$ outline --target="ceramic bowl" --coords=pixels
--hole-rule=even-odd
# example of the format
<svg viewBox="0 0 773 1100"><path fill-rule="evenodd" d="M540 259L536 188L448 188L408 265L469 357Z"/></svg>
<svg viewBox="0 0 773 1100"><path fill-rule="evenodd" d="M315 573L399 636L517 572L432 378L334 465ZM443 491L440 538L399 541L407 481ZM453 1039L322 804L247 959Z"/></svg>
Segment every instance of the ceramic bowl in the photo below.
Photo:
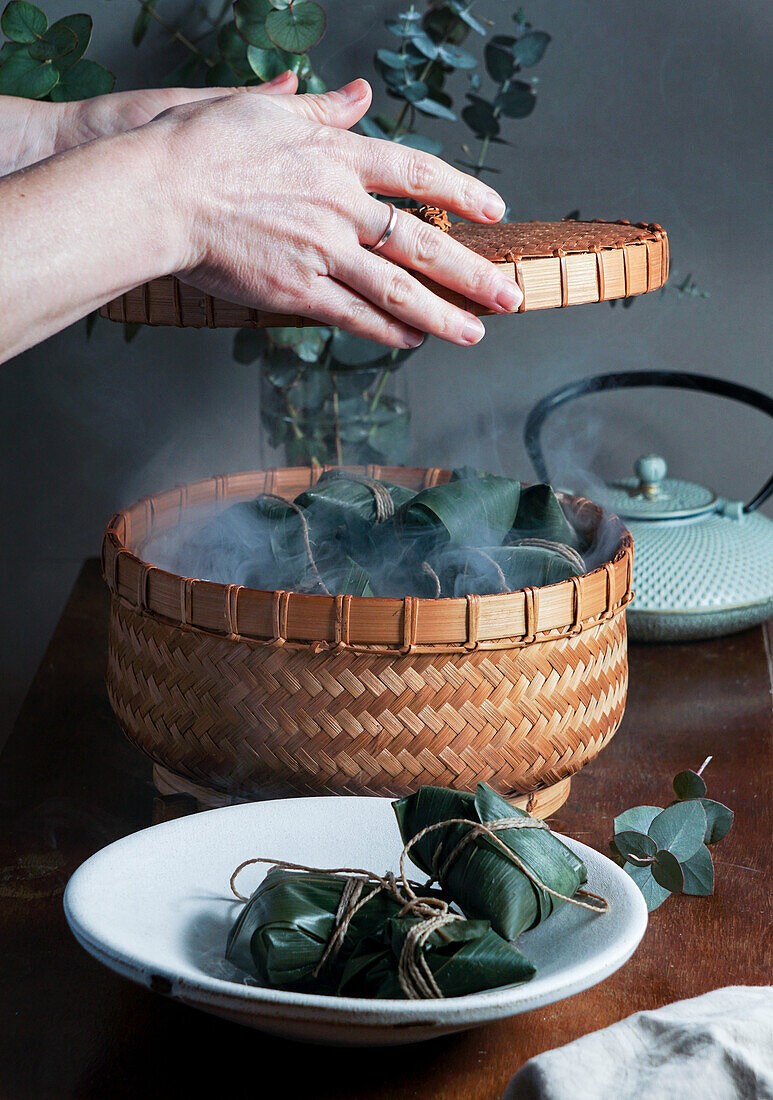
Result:
<svg viewBox="0 0 773 1100"><path fill-rule="evenodd" d="M319 1043L346 1045L390 1045L423 1040L535 1009L585 990L609 976L626 962L640 942L648 922L644 899L633 881L609 859L575 840L565 840L588 866L589 888L609 899L610 912L599 916L566 904L544 924L520 937L519 946L537 967L536 977L526 985L455 998L428 1001L370 1000L275 991L247 984L223 956L227 933L241 908L228 891L230 874L242 860L261 855L325 868L344 865L397 870L402 845L389 799L343 796L280 800L218 809L161 824L129 836L98 852L77 870L68 884L63 904L70 927L83 947L112 970L157 992L222 1017L284 1037ZM266 870L255 866L245 871L239 887L246 893L255 888Z"/></svg>

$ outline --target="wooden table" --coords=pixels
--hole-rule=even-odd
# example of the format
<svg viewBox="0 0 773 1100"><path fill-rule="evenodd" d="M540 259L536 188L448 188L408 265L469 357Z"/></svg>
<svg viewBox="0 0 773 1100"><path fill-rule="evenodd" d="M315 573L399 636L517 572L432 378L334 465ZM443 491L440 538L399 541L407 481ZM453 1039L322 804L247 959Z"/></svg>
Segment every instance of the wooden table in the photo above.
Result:
<svg viewBox="0 0 773 1100"><path fill-rule="evenodd" d="M378 1051L304 1047L247 1030L171 1002L120 979L91 959L76 943L65 925L61 900L66 879L79 863L100 847L165 815L189 809L185 802L155 800L149 762L123 738L109 708L103 684L108 600L94 560L83 568L0 762L0 1096L10 1098L92 1098L223 1095L230 1097L272 1095L266 1072L281 1072L282 1097L497 1099L510 1076L530 1057L636 1012L733 983L760 984L771 980L771 686L770 648L762 629L695 645L632 647L629 705L621 730L599 760L575 777L571 799L554 821L557 827L604 851L615 814L636 803L667 804L673 774L715 755L706 775L710 793L737 812L733 832L715 851L717 887L713 899L672 897L652 917L644 941L632 960L607 982L561 1003L473 1031L414 1046Z"/></svg>

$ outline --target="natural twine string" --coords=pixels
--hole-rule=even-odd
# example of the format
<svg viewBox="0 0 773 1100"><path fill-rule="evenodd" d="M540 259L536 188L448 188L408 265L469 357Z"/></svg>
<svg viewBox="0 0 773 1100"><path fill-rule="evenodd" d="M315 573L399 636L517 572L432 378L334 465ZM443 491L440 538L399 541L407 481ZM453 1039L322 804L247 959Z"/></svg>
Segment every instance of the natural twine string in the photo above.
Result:
<svg viewBox="0 0 773 1100"><path fill-rule="evenodd" d="M524 537L507 544L516 547L521 546L548 549L562 556L584 572L586 568L584 560L577 550L566 544L551 540L528 537Z"/></svg>
<svg viewBox="0 0 773 1100"><path fill-rule="evenodd" d="M354 481L361 484L370 490L374 498L376 514L375 519L376 524L385 522L393 516L395 512L394 500L386 487L383 483L369 476L355 471L341 470L333 470L325 473L325 481L340 479Z"/></svg>
<svg viewBox="0 0 773 1100"><path fill-rule="evenodd" d="M401 904L398 916L410 915L419 919L406 933L398 962L398 981L408 999L442 998L443 994L436 982L423 951L424 946L431 935L445 925L465 919L462 914L453 912L445 899L418 895L415 889L424 890L437 880L440 884L452 863L466 847L480 836L486 836L512 861L533 884L555 898L596 913L608 913L610 904L604 898L589 891L579 890L572 898L550 888L496 834L507 829L534 828L550 830L544 821L528 817L512 817L486 823L475 823L465 818L449 819L426 826L406 843L400 857L399 879L391 872L380 875L362 868L321 868L268 858L254 858L243 861L230 876L230 888L235 897L244 902L251 900L236 889L236 879L246 867L260 863L270 864L281 869L347 876L334 918L332 931L320 961L313 972L315 978L329 960L335 958L343 943L352 920L360 910L382 890ZM432 861L434 876L422 886L407 879L405 863L408 853L415 843L436 829L455 824L471 825L438 870L441 845L437 846ZM365 893L368 884L374 887Z"/></svg>
<svg viewBox="0 0 773 1100"><path fill-rule="evenodd" d="M275 494L269 493L260 493L257 499L269 501L287 506L300 517L304 546L309 563L318 583L326 595L332 595L321 576L313 555L310 539L308 522L303 510L295 503Z"/></svg>

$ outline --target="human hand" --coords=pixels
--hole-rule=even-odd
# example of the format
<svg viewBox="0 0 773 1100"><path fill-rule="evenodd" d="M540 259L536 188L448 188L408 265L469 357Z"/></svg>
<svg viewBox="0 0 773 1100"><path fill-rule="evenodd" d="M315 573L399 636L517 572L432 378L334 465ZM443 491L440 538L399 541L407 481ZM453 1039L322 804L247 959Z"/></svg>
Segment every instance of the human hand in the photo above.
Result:
<svg viewBox="0 0 773 1100"><path fill-rule="evenodd" d="M205 104L195 103L171 109L145 127L162 151L167 203L178 213L179 277L215 296L273 312L306 316L394 347L414 347L427 332L463 346L477 343L485 333L482 323L470 313L441 299L405 269L409 268L497 312L512 312L521 302L521 291L489 262L407 212L399 211L393 233L377 254L364 247L379 241L389 220L389 207L369 195L405 196L436 205L473 221L493 223L501 219L506 205L493 189L430 155L405 146L348 133L370 106L371 93L366 81L358 80L338 91L321 95L255 97L250 90Z"/></svg>
<svg viewBox="0 0 773 1100"><path fill-rule="evenodd" d="M110 136L142 126L163 112L179 105L213 99L218 99L246 90L242 88L213 88L174 88L144 89L108 94L84 100L49 105L55 112L55 152L61 152L97 138ZM271 81L250 88L251 94L292 95L297 91L298 81L296 74L288 71Z"/></svg>

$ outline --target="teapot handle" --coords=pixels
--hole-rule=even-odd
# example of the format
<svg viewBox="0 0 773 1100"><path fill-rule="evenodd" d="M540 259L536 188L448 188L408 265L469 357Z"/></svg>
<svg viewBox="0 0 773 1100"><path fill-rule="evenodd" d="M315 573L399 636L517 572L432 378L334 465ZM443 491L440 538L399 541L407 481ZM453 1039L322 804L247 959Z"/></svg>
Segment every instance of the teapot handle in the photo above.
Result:
<svg viewBox="0 0 773 1100"><path fill-rule="evenodd" d="M647 370L643 371L617 372L593 376L565 385L539 401L528 414L524 430L525 446L539 479L548 481L548 474L540 439L541 429L549 414L562 405L582 396L609 390L645 387L677 388L704 392L738 401L764 412L773 418L773 398L749 387L715 377L679 371ZM771 476L759 491L744 507L745 514L754 511L773 494L773 476Z"/></svg>

